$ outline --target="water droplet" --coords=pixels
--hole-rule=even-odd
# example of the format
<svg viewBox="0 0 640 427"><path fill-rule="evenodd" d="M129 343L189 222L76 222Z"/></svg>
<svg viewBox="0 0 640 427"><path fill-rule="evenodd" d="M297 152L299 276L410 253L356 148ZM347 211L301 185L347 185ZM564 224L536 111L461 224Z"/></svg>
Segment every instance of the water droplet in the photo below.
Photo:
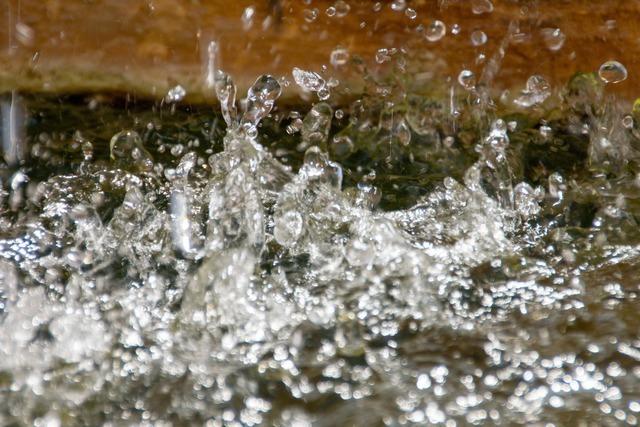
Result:
<svg viewBox="0 0 640 427"><path fill-rule="evenodd" d="M314 105L304 119L301 131L303 140L304 141L311 145L317 145L324 146L326 143L331 125L333 114L332 107L328 104L323 102Z"/></svg>
<svg viewBox="0 0 640 427"><path fill-rule="evenodd" d="M170 89L167 94L164 100L168 103L175 103L181 101L186 95L186 90L180 85L176 85L176 86Z"/></svg>
<svg viewBox="0 0 640 427"><path fill-rule="evenodd" d="M475 75L472 71L464 69L460 72L458 76L458 82L461 86L467 90L471 90L475 88L476 84L476 80Z"/></svg>
<svg viewBox="0 0 640 427"><path fill-rule="evenodd" d="M342 17L346 16L349 12L351 8L349 4L343 0L337 0L334 5L335 11L335 15L338 17Z"/></svg>
<svg viewBox="0 0 640 427"><path fill-rule="evenodd" d="M329 86L324 86L317 91L317 95L319 99L319 100L323 101L327 100L330 96L330 91L328 87Z"/></svg>
<svg viewBox="0 0 640 427"><path fill-rule="evenodd" d="M281 95L281 87L276 79L269 75L263 75L258 78L254 84L249 90L247 96L247 107L242 119L243 124L247 124L254 128L257 126L260 121L270 113L276 100Z"/></svg>
<svg viewBox="0 0 640 427"><path fill-rule="evenodd" d="M395 128L394 133L400 144L404 146L408 146L411 140L411 132L409 127L405 120L401 119L398 123Z"/></svg>
<svg viewBox="0 0 640 427"><path fill-rule="evenodd" d="M385 48L381 48L377 50L375 57L376 62L380 64L381 64L390 60L391 60L390 50Z"/></svg>
<svg viewBox="0 0 640 427"><path fill-rule="evenodd" d="M356 206L365 209L372 210L380 203L382 194L380 190L377 187L366 181L362 181L357 184L357 191L355 201Z"/></svg>
<svg viewBox="0 0 640 427"><path fill-rule="evenodd" d="M302 215L297 210L288 210L275 218L274 231L274 237L279 244L285 247L291 247L297 242L303 232L304 222Z"/></svg>
<svg viewBox="0 0 640 427"><path fill-rule="evenodd" d="M627 129L630 129L634 127L634 120L632 116L631 115L627 115L623 117L622 122L623 126Z"/></svg>
<svg viewBox="0 0 640 427"><path fill-rule="evenodd" d="M536 191L527 183L523 182L514 187L514 200L515 208L523 218L527 219L538 214L541 209L538 200Z"/></svg>
<svg viewBox="0 0 640 427"><path fill-rule="evenodd" d="M352 153L354 149L354 145L352 139L347 135L337 135L333 137L331 145L331 152L338 157L344 157Z"/></svg>
<svg viewBox="0 0 640 427"><path fill-rule="evenodd" d="M471 37L471 41L473 46L479 46L483 45L487 42L488 38L484 32L480 30L477 30L472 32Z"/></svg>
<svg viewBox="0 0 640 427"><path fill-rule="evenodd" d="M316 92L326 86L325 80L317 73L300 69L301 68L294 67L292 73L295 83L303 89L310 92Z"/></svg>
<svg viewBox="0 0 640 427"><path fill-rule="evenodd" d="M454 35L458 35L460 33L461 29L460 25L458 24L454 24L451 29L451 33Z"/></svg>
<svg viewBox="0 0 640 427"><path fill-rule="evenodd" d="M563 46L565 42L566 38L565 34L558 28L545 28L541 30L542 36L545 44L550 51L556 51L560 50Z"/></svg>
<svg viewBox="0 0 640 427"><path fill-rule="evenodd" d="M316 20L319 14L319 12L317 8L313 8L315 9L305 9L303 12L304 18L306 22L310 23Z"/></svg>
<svg viewBox="0 0 640 427"><path fill-rule="evenodd" d="M431 22L431 24L427 28L425 34L426 39L431 42L435 42L441 39L446 33L446 26L441 20L436 20Z"/></svg>
<svg viewBox="0 0 640 427"><path fill-rule="evenodd" d="M253 19L255 15L255 7L251 6L244 9L241 19L243 24L243 31L247 31L252 27L253 23Z"/></svg>
<svg viewBox="0 0 640 427"><path fill-rule="evenodd" d="M550 86L546 80L541 76L537 75L533 75L527 80L526 87L522 92L522 93L514 102L518 105L526 108L543 103L551 94Z"/></svg>
<svg viewBox="0 0 640 427"><path fill-rule="evenodd" d="M349 58L349 51L344 48L337 48L332 51L330 58L330 61L333 66L336 67L344 65L348 62Z"/></svg>
<svg viewBox="0 0 640 427"><path fill-rule="evenodd" d="M328 184L335 189L340 189L342 183L343 173L342 168L336 163L328 160L326 153L316 146L311 146L306 151L304 157L304 164L300 172L309 179L315 181Z"/></svg>
<svg viewBox="0 0 640 427"><path fill-rule="evenodd" d="M401 11L405 9L406 7L406 0L394 0L391 4L391 9L395 11Z"/></svg>
<svg viewBox="0 0 640 427"><path fill-rule="evenodd" d="M549 195L555 199L559 202L563 200L564 194L567 188L563 176L556 172L549 176L548 181Z"/></svg>
<svg viewBox="0 0 640 427"><path fill-rule="evenodd" d="M472 0L472 12L475 14L479 14L490 13L492 12L494 8L493 3L489 0Z"/></svg>
<svg viewBox="0 0 640 427"><path fill-rule="evenodd" d="M628 77L627 71L624 65L617 61L608 61L603 63L599 69L599 75L602 80L606 83L618 83L624 81Z"/></svg>
<svg viewBox="0 0 640 427"><path fill-rule="evenodd" d="M143 171L147 172L152 170L153 166L153 159L149 152L144 147L141 139L137 132L133 131L123 131L114 135L110 142L110 152L111 158L117 162L119 166L128 169L133 169L137 171Z"/></svg>
<svg viewBox="0 0 640 427"><path fill-rule="evenodd" d="M236 92L236 88L234 83L230 76L220 70L218 70L215 75L214 84L215 91L219 102L224 119L228 127L234 127L237 123Z"/></svg>
<svg viewBox="0 0 640 427"><path fill-rule="evenodd" d="M417 15L417 13L414 9L410 8L408 8L405 10L405 14L409 19L413 20L416 19Z"/></svg>

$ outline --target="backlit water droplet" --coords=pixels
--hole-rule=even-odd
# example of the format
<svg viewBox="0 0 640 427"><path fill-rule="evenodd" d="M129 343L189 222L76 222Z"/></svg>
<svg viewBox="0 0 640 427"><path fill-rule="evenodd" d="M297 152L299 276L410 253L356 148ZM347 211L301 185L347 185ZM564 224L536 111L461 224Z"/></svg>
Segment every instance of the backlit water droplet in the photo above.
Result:
<svg viewBox="0 0 640 427"><path fill-rule="evenodd" d="M218 98L223 116L227 126L231 127L237 124L236 93L236 88L234 83L230 76L220 70L218 70L215 75L214 86L217 98Z"/></svg>
<svg viewBox="0 0 640 427"><path fill-rule="evenodd" d="M606 83L618 83L624 81L628 77L627 70L624 65L617 61L612 60L604 63L600 66L598 74L602 80Z"/></svg>
<svg viewBox="0 0 640 427"><path fill-rule="evenodd" d="M546 100L551 94L550 86L546 80L541 75L533 75L527 80L526 87L518 98L513 102L522 107L530 107L537 104L540 104Z"/></svg>
<svg viewBox="0 0 640 427"><path fill-rule="evenodd" d="M166 102L171 103L175 103L181 101L186 95L186 91L181 85L177 85L169 90L165 98Z"/></svg>
<svg viewBox="0 0 640 427"><path fill-rule="evenodd" d="M566 38L565 34L558 28L545 28L540 31L544 41L544 42L548 49L552 51L556 51L560 50L563 46L565 42Z"/></svg>
<svg viewBox="0 0 640 427"><path fill-rule="evenodd" d="M243 116L243 123L248 124L254 127L265 117L270 113L276 100L281 95L281 87L276 79L269 75L260 76L249 90L247 96L247 105L246 110Z"/></svg>
<svg viewBox="0 0 640 427"><path fill-rule="evenodd" d="M405 15L410 19L414 20L417 16L417 12L415 10L411 8L407 8L405 11Z"/></svg>
<svg viewBox="0 0 640 427"><path fill-rule="evenodd" d="M406 7L406 0L393 0L393 2L391 4L391 9L395 11L401 11L405 9Z"/></svg>
<svg viewBox="0 0 640 427"><path fill-rule="evenodd" d="M472 12L475 14L479 14L490 13L492 12L494 8L493 4L491 0L472 0L471 3L472 8Z"/></svg>
<svg viewBox="0 0 640 427"><path fill-rule="evenodd" d="M471 71L465 69L460 72L457 79L460 85L467 90L471 90L475 88L476 82L475 74Z"/></svg>
<svg viewBox="0 0 640 427"><path fill-rule="evenodd" d="M348 62L349 58L349 51L344 48L337 48L332 51L330 57L330 61L333 66L336 67L344 65Z"/></svg>
<svg viewBox="0 0 640 427"><path fill-rule="evenodd" d="M425 36L427 40L431 42L435 42L441 39L446 33L446 27L444 23L439 20L435 20L430 23L425 32Z"/></svg>
<svg viewBox="0 0 640 427"><path fill-rule="evenodd" d="M479 30L474 30L476 31L473 31L470 38L473 46L479 46L484 45L487 41L488 39L486 35L483 31Z"/></svg>
<svg viewBox="0 0 640 427"><path fill-rule="evenodd" d="M296 67L294 67L292 73L294 80L298 86L307 91L316 92L325 86L326 84L325 80L317 73L310 71L306 71Z"/></svg>

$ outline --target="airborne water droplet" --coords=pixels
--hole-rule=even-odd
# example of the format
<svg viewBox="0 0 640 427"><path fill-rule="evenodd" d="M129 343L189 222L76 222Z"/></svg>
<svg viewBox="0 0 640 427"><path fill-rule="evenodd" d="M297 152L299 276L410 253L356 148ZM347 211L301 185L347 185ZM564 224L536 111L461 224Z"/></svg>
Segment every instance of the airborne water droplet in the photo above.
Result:
<svg viewBox="0 0 640 427"><path fill-rule="evenodd" d="M618 83L626 80L628 75L627 70L624 65L617 61L608 61L602 64L598 72L601 79L606 83Z"/></svg>
<svg viewBox="0 0 640 427"><path fill-rule="evenodd" d="M425 36L427 40L431 42L435 42L441 39L446 33L446 27L443 22L439 20L434 20L429 26L426 30Z"/></svg>
<svg viewBox="0 0 640 427"><path fill-rule="evenodd" d="M558 28L543 28L541 32L544 42L548 49L552 51L556 51L560 50L563 46L565 42L566 38L565 34Z"/></svg>
<svg viewBox="0 0 640 427"><path fill-rule="evenodd" d="M231 127L235 125L237 121L237 109L235 104L236 98L236 88L234 83L230 76L220 70L218 70L215 74L214 84L216 95L220 104L222 114L227 126Z"/></svg>
<svg viewBox="0 0 640 427"><path fill-rule="evenodd" d="M181 101L186 95L186 90L180 85L176 85L176 86L170 89L167 94L165 98L166 102L169 103L175 103Z"/></svg>
<svg viewBox="0 0 640 427"><path fill-rule="evenodd" d="M317 73L310 71L306 71L296 67L294 67L292 71L292 75L296 84L306 91L316 92L326 86L325 80Z"/></svg>
<svg viewBox="0 0 640 427"><path fill-rule="evenodd" d="M480 30L477 30L471 33L471 41L473 46L479 46L483 45L487 42L488 38L484 32Z"/></svg>
<svg viewBox="0 0 640 427"><path fill-rule="evenodd" d="M533 75L527 80L526 87L522 92L522 93L514 102L518 105L526 108L534 105L543 103L551 94L550 86L546 80L541 76L537 75Z"/></svg>
<svg viewBox="0 0 640 427"><path fill-rule="evenodd" d="M479 14L490 13L492 12L494 8L493 3L489 0L472 0L472 12L475 14Z"/></svg>
<svg viewBox="0 0 640 427"><path fill-rule="evenodd" d="M296 243L302 233L304 224L303 218L299 212L295 210L289 210L275 219L274 232L274 237L279 244L285 247L289 247Z"/></svg>
<svg viewBox="0 0 640 427"><path fill-rule="evenodd" d="M243 116L243 123L251 126L255 128L262 119L270 113L274 105L275 101L281 94L281 87L276 79L269 75L263 75L258 78L254 84L249 90L247 96L247 109Z"/></svg>
<svg viewBox="0 0 640 427"><path fill-rule="evenodd" d="M120 167L133 169L139 171L151 171L153 167L153 159L148 151L144 147L141 139L137 132L133 131L123 131L114 135L110 142L110 152L111 158L117 162Z"/></svg>
<svg viewBox="0 0 640 427"><path fill-rule="evenodd" d="M349 12L351 8L350 5L343 0L337 0L334 5L335 11L335 15L338 17L342 17L346 16Z"/></svg>
<svg viewBox="0 0 640 427"><path fill-rule="evenodd" d="M311 145L325 145L330 130L333 113L331 106L326 103L319 103L314 106L304 118L301 132L303 141Z"/></svg>
<svg viewBox="0 0 640 427"><path fill-rule="evenodd" d="M335 67L345 65L348 61L349 57L349 53L347 49L343 48L336 48L331 52L330 60L331 64Z"/></svg>
<svg viewBox="0 0 640 427"><path fill-rule="evenodd" d="M460 72L458 76L458 82L461 86L467 90L471 90L475 88L476 82L475 75L472 71L464 69Z"/></svg>
<svg viewBox="0 0 640 427"><path fill-rule="evenodd" d="M394 0L391 4L391 9L395 11L401 11L405 9L406 7L406 0Z"/></svg>

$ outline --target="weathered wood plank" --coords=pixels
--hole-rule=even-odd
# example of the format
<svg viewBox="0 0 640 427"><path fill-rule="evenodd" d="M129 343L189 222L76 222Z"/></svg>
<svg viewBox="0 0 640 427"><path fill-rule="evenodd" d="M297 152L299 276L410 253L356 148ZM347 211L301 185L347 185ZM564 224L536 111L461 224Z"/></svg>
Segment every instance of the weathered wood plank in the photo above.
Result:
<svg viewBox="0 0 640 427"><path fill-rule="evenodd" d="M351 10L344 16L328 16L326 11L335 1L257 0L213 1L179 0L8 0L0 10L0 90L20 89L29 91L76 92L109 90L133 92L143 96L161 97L175 84L182 84L193 100L210 99L210 94L206 87L207 47L213 40L218 46L217 64L234 76L241 87L245 87L259 74L289 75L293 66L319 71L324 64L331 68L330 53L339 46L354 55L360 55L373 65L376 50L382 47L406 48L420 58L411 72L433 72L439 77L454 76L464 67L482 71L483 64L475 64L478 54L493 55L512 21L519 25L518 42L510 44L497 81L505 87L523 82L532 73L542 74L553 82L563 82L577 70L594 71L607 59L617 59L629 69L629 78L613 90L635 98L640 78L640 3L631 1L597 2L584 0L564 1L495 1L493 13L473 14L470 0L408 0L406 5L417 12L414 20L403 11L394 11L386 1L377 13L373 1L348 1ZM441 19L448 27L447 35L438 42L428 42L415 30L419 25L428 26L433 19ZM550 51L541 32L546 28L559 28L567 36L564 45L557 51ZM473 47L469 39L474 30L483 30L489 38L485 46ZM453 23L461 27L459 35L451 34ZM311 21L312 10L317 10L317 17Z"/></svg>

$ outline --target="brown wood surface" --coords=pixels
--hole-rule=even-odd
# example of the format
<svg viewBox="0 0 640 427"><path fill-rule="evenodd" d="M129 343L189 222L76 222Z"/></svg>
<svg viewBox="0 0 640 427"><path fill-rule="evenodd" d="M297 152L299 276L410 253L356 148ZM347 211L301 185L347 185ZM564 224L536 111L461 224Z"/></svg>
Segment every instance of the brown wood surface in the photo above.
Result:
<svg viewBox="0 0 640 427"><path fill-rule="evenodd" d="M328 75L335 74L348 81L343 69L330 65L330 52L342 46L353 56L360 55L376 70L375 53L378 48L405 48L414 59L410 72L428 79L455 78L460 70L468 68L480 73L485 65L475 63L479 54L494 55L513 21L518 25L517 43L510 44L495 84L496 89L522 84L530 74L541 74L555 84L560 84L576 71L595 71L605 60L614 59L623 63L629 71L629 78L611 89L631 99L639 95L640 69L640 2L628 0L543 0L521 1L493 0L493 13L473 14L471 0L407 0L407 7L416 10L417 18L411 19L402 11L392 10L390 1L380 2L383 8L376 13L374 1L347 0L351 11L344 17L328 17L325 10L336 2L322 0L5 0L0 8L0 89L56 92L127 91L142 96L163 97L170 87L181 83L192 100L211 99L204 82L208 42L215 41L219 45L218 65L232 74L243 90L259 74L289 75L293 66L318 71L326 64ZM447 35L438 42L429 42L416 30L419 25L428 26L433 19L441 19L447 26ZM540 31L545 28L560 28L566 35L564 46L554 53L547 48ZM471 46L470 33L480 29L488 35L488 43L479 47ZM243 12L252 5L255 11L253 19L242 21ZM319 16L311 23L304 19L315 8ZM451 34L453 23L462 28L458 35ZM296 96L293 84L286 93Z"/></svg>

